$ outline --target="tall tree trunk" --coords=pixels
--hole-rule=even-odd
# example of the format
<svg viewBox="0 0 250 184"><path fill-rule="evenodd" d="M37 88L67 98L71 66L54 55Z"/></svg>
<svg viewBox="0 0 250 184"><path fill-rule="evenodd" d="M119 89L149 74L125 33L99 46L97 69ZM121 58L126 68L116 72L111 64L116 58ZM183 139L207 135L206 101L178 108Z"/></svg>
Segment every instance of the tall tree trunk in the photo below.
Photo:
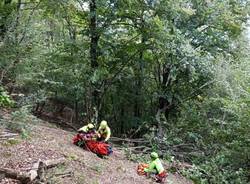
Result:
<svg viewBox="0 0 250 184"><path fill-rule="evenodd" d="M47 25L48 23L49 31L47 31L47 33L46 44L48 48L53 47L54 35L54 28L55 26L52 20L48 20Z"/></svg>
<svg viewBox="0 0 250 184"><path fill-rule="evenodd" d="M158 129L157 136L158 138L162 138L164 135L164 122L167 122L170 109L172 106L168 99L167 100L165 96L160 96L158 100L158 107L156 115L156 120L158 124ZM159 85L161 88L161 92L166 91L166 87L167 89L171 83L170 74L170 68L168 65L164 65L162 68L164 69L158 69L159 75ZM171 57L170 55L169 57Z"/></svg>
<svg viewBox="0 0 250 184"><path fill-rule="evenodd" d="M17 29L19 24L20 17L21 15L20 14L21 2L22 4L21 0L18 0L16 8L17 8L16 12L17 10L16 20L14 28L15 34L15 43L18 44L18 33Z"/></svg>
<svg viewBox="0 0 250 184"><path fill-rule="evenodd" d="M14 28L15 36L15 42L16 46L17 46L19 42L18 41L18 29L17 31L20 19L21 14L20 16L20 14L21 2L22 4L21 0L18 0L16 8L17 8L16 10L17 12L15 24ZM13 67L15 67L20 61L19 55L20 55L18 50L17 48L16 57L16 58L14 62Z"/></svg>
<svg viewBox="0 0 250 184"><path fill-rule="evenodd" d="M14 72L14 77L8 78L6 74L5 78L8 80L8 83L11 83L11 86L9 90L10 91L10 95L15 89L15 85L14 85L16 81L15 74L15 69L16 65L20 62L20 57L19 48L17 48L15 54L15 58L14 62L10 65L8 70L12 72L13 74ZM22 1L20 0L18 0L16 7L16 18L13 30L14 31L15 45L17 47L19 43L18 40L18 30L17 30L20 23L19 24L21 13L20 14L21 9L21 5Z"/></svg>
<svg viewBox="0 0 250 184"><path fill-rule="evenodd" d="M11 13L12 12L8 12L6 15L2 16L2 24L0 26L0 36L2 40L3 40L7 31L7 27L6 23L7 24L6 22L8 18L8 17ZM4 0L4 8L2 9L5 9L5 7L11 4L12 0Z"/></svg>
<svg viewBox="0 0 250 184"><path fill-rule="evenodd" d="M79 115L79 114L78 110L79 112L78 107L78 100L76 100L74 106L75 120L74 124L75 123L78 123Z"/></svg>
<svg viewBox="0 0 250 184"><path fill-rule="evenodd" d="M98 66L97 57L98 59L97 52L98 42L99 38L97 32L97 25L96 6L96 1L94 0L90 0L90 22L89 26L90 30L90 53L91 67L94 69L98 67Z"/></svg>
<svg viewBox="0 0 250 184"><path fill-rule="evenodd" d="M122 119L122 121L120 121L120 135L124 134L125 130L124 132L124 106L122 106L120 112L120 119Z"/></svg>
<svg viewBox="0 0 250 184"><path fill-rule="evenodd" d="M65 18L67 23L68 23L68 27L69 37L73 44L76 44L76 29L72 24L69 18L67 17ZM74 92L75 93L74 98L75 98L74 101L74 112L73 112L75 117L73 122L72 120L72 123L78 123L79 116L78 99L79 101L78 96L78 94L79 92L77 88ZM74 49L75 48L71 47L70 54L72 58L74 57L75 53ZM52 30L51 32L53 33ZM76 72L75 70L74 72Z"/></svg>
<svg viewBox="0 0 250 184"><path fill-rule="evenodd" d="M137 72L138 72L137 75L135 90L136 90L136 96L134 108L134 116L140 118L141 116L141 111L142 103L141 105L142 99L141 100L142 94L142 75L143 69L142 65L143 55L143 51L141 51L139 57L139 64ZM143 37L141 42L143 43L145 42L144 38Z"/></svg>
<svg viewBox="0 0 250 184"><path fill-rule="evenodd" d="M90 56L91 66L93 70L93 73L98 67L98 46L99 36L97 32L97 14L96 10L97 8L96 4L96 0L90 0L90 5L89 3L90 11L90 21L89 25L90 35ZM98 121L98 117L100 105L100 94L98 89L97 84L93 84L92 89L91 99L92 117L92 122L97 123Z"/></svg>
<svg viewBox="0 0 250 184"><path fill-rule="evenodd" d="M134 108L134 116L140 118L142 113L141 111L142 103L141 105L142 99L141 100L142 95L142 91L143 83L142 85L143 68L143 59L144 51L142 48L139 54L139 61L137 67L136 85L135 87L136 93L135 91L136 96ZM145 23L143 16L144 12L143 10L141 17L141 29L140 31L142 32L141 41L141 45L143 46L146 40L144 31Z"/></svg>

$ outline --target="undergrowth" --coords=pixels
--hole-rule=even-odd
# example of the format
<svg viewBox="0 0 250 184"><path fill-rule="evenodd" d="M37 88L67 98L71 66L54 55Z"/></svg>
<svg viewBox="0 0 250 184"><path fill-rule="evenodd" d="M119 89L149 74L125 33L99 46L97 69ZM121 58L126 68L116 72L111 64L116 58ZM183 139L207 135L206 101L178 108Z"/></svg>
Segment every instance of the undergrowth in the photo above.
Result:
<svg viewBox="0 0 250 184"><path fill-rule="evenodd" d="M7 93L1 85L0 88L0 107L10 107L14 105L14 102Z"/></svg>
<svg viewBox="0 0 250 184"><path fill-rule="evenodd" d="M22 139L23 138L25 139L30 137L31 135L32 129L31 124L33 124L38 122L41 120L38 120L35 116L31 115L30 111L29 106L24 106L19 109L16 110L11 113L10 119L1 119L0 122L1 127L3 127L12 131L20 134Z"/></svg>

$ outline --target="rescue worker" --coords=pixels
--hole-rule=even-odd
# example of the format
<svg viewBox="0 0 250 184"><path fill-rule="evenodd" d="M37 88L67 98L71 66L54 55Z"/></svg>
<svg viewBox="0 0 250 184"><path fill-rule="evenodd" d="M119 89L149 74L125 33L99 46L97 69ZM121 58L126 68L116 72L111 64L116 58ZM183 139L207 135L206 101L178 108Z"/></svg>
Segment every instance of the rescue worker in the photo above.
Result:
<svg viewBox="0 0 250 184"><path fill-rule="evenodd" d="M77 131L81 134L82 134L83 139L86 140L96 140L98 136L94 126L92 123L90 123L84 126Z"/></svg>
<svg viewBox="0 0 250 184"><path fill-rule="evenodd" d="M101 121L98 131L98 141L101 141L108 142L109 139L111 135L111 131L107 123L108 122L104 120L102 121Z"/></svg>
<svg viewBox="0 0 250 184"><path fill-rule="evenodd" d="M148 174L146 175L155 174L155 176L156 182L161 183L162 183L167 176L167 174L163 167L162 163L161 162L157 153L156 152L152 152L150 155L151 159L151 161L148 168L145 168L144 171L145 172Z"/></svg>
<svg viewBox="0 0 250 184"><path fill-rule="evenodd" d="M94 132L94 125L91 123L88 124L84 126L77 131L80 133L86 133L84 134L91 133L93 130Z"/></svg>

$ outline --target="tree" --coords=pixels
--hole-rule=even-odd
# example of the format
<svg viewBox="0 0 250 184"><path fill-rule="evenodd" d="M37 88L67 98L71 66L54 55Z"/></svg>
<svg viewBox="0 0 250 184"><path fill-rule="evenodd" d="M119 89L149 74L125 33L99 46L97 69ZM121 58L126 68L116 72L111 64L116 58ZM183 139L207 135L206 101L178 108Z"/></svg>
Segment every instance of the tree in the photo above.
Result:
<svg viewBox="0 0 250 184"><path fill-rule="evenodd" d="M242 144L246 144L248 111L241 107L242 103L247 108L248 96L247 86L248 76L241 75L248 70L244 45L241 40L249 8L248 2L231 0L219 1L183 0L158 1L154 0L107 0L78 0L62 1L57 0L31 1L27 0L11 1L6 0L0 4L2 17L0 24L1 39L0 50L2 54L0 59L1 83L7 87L14 86L12 92L16 89L21 90L30 95L31 104L50 98L55 98L75 111L76 118L75 126L91 121L97 123L102 119L108 120L114 134L139 137L153 135L152 141L156 143L155 147L161 150L167 149L172 154L179 158L192 160L202 166L207 161L207 165L219 173L215 160L225 155L223 149L228 150L227 158L233 159L240 150L244 153L239 158L239 163L243 164L242 160L246 159L245 149L238 149ZM208 161L192 154L196 150L210 156ZM233 136L240 138L233 143L234 149L228 148ZM237 171L239 164L229 164L229 170ZM177 145L193 144L188 149ZM227 179L236 175L222 175ZM210 168L204 167L211 177ZM237 129L240 133L233 133L232 129ZM184 152L182 156L175 150ZM223 164L219 167L227 168ZM215 138L221 141L216 143Z"/></svg>

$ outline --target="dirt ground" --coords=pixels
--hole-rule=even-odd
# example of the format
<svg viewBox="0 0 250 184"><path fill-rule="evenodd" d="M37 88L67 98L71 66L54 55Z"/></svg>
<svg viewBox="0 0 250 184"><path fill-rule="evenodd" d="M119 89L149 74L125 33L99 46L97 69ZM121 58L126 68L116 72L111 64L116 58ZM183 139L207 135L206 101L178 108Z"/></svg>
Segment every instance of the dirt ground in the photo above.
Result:
<svg viewBox="0 0 250 184"><path fill-rule="evenodd" d="M112 184L149 184L156 183L151 179L147 179L146 177L137 175L136 170L138 164L130 161L126 159L123 152L114 147L112 155L105 159L101 159L92 153L73 145L71 141L74 134L75 133L67 131L54 127L47 123L39 123L32 126L32 134L31 138L23 139L18 138L13 141L0 141L0 165L1 167L14 169L22 172L25 171L29 171L34 163L38 161L38 159L43 160L53 159L65 157L66 163L52 169L48 170L46 175L47 183L56 184ZM179 175L169 174L165 183L170 184L188 184L192 183ZM16 183L17 182L5 179L0 182L0 184ZM71 173L70 176L64 176L59 173Z"/></svg>

